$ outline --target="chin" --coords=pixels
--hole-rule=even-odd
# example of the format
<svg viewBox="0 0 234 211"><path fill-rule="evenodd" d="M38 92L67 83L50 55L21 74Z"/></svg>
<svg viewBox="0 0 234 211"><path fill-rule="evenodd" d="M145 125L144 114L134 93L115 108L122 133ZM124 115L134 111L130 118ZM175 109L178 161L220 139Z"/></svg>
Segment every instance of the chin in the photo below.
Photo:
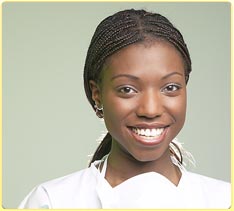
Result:
<svg viewBox="0 0 234 211"><path fill-rule="evenodd" d="M138 162L143 162L141 163L147 162L151 162L159 160L163 157L164 153L154 153L153 155L149 155L149 153L146 153L142 154L134 154L134 155L132 154L130 155L132 159Z"/></svg>
<svg viewBox="0 0 234 211"><path fill-rule="evenodd" d="M154 148L150 148L142 149L139 151L133 151L130 153L132 158L139 162L149 162L158 161L166 159L171 155L169 147L169 142L168 144L164 143L164 144L159 147L159 146Z"/></svg>

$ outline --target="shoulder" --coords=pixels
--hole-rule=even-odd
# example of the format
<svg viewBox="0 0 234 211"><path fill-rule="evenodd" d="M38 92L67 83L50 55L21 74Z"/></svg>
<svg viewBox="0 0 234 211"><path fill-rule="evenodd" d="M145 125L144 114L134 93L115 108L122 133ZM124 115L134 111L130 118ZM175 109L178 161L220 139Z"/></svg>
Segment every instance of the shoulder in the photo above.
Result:
<svg viewBox="0 0 234 211"><path fill-rule="evenodd" d="M199 184L210 189L214 189L213 188L217 190L218 187L218 189L229 190L231 185L231 184L227 182L217 179L202 175L195 173L190 172L186 172L187 177L194 182L194 183Z"/></svg>
<svg viewBox="0 0 234 211"><path fill-rule="evenodd" d="M231 184L227 182L221 180L198 174L190 172L185 172L184 175L185 173L184 185L190 188L190 193L195 196L199 198L199 197L203 200L208 204L213 207L227 208L230 207L231 203Z"/></svg>
<svg viewBox="0 0 234 211"><path fill-rule="evenodd" d="M32 190L25 198L20 204L19 208L45 208L64 207L64 206L68 207L73 205L77 198L79 198L83 195L85 195L85 190L87 193L87 190L91 191L92 187L95 187L97 170L95 172L94 166L90 167L65 176L45 182L39 185Z"/></svg>
<svg viewBox="0 0 234 211"><path fill-rule="evenodd" d="M49 190L58 189L64 188L67 189L72 189L76 186L80 186L82 184L86 181L90 181L90 180L94 179L94 173L93 173L91 168L87 168L85 169L84 169L68 175L54 179L47 182L42 183L40 186L49 191Z"/></svg>

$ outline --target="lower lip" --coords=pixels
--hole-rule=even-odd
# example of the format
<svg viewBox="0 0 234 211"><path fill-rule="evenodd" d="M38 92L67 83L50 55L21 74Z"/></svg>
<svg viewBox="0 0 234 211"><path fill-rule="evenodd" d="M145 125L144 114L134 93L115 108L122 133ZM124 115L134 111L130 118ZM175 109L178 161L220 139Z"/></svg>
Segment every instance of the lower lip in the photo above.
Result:
<svg viewBox="0 0 234 211"><path fill-rule="evenodd" d="M169 127L166 127L160 136L154 138L152 137L149 138L142 136L137 135L137 134L130 129L129 129L132 135L137 142L142 144L146 146L154 146L159 144L162 143L167 133Z"/></svg>

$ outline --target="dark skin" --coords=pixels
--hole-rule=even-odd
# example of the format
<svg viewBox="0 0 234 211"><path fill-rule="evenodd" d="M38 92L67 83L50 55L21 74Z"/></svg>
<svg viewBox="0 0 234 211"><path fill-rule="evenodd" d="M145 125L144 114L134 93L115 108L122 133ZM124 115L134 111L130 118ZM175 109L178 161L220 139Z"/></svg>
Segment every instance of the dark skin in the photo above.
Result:
<svg viewBox="0 0 234 211"><path fill-rule="evenodd" d="M152 41L149 43L140 43L131 45L119 51L113 55L106 61L102 74L101 85L91 80L90 85L92 92L92 97L98 106L103 105L104 116L105 124L113 139L107 167L106 178L113 188L130 178L143 173L154 172L161 174L174 184L178 185L181 175L180 171L172 162L170 158L169 144L176 136L182 128L184 124L186 111L186 93L185 70L183 60L179 52L170 44L164 41ZM150 137L140 134L142 130L147 134L147 129L152 132L153 130L159 133Z"/></svg>

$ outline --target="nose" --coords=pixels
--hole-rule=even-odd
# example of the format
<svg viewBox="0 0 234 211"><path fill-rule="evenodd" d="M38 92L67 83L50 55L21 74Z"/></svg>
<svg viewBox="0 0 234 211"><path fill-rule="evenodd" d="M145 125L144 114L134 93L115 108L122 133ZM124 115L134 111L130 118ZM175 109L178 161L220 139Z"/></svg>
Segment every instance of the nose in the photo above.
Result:
<svg viewBox="0 0 234 211"><path fill-rule="evenodd" d="M149 119L160 117L164 111L163 100L161 94L158 92L153 91L155 90L150 90L148 91L142 94L142 95L139 99L138 107L137 108L136 113L138 117L143 117Z"/></svg>

